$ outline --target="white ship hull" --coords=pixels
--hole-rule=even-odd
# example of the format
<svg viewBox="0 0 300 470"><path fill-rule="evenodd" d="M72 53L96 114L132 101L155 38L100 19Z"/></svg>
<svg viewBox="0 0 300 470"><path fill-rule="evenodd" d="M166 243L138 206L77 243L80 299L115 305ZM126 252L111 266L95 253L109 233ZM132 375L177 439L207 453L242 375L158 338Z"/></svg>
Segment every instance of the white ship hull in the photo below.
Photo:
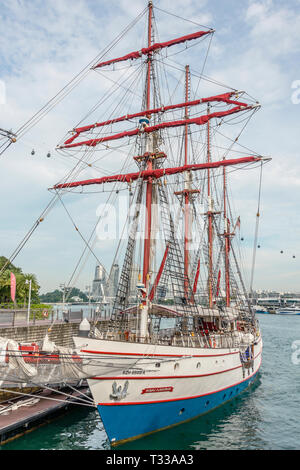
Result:
<svg viewBox="0 0 300 470"><path fill-rule="evenodd" d="M183 422L203 414L229 400L241 392L253 382L260 367L262 352L262 340L260 336L249 350L250 356L246 361L242 359L239 347L225 348L206 348L184 347L132 343L82 338L74 338L76 346L81 348L82 353L94 357L98 363L103 362L103 373L88 380L89 386L111 444L115 445Z"/></svg>

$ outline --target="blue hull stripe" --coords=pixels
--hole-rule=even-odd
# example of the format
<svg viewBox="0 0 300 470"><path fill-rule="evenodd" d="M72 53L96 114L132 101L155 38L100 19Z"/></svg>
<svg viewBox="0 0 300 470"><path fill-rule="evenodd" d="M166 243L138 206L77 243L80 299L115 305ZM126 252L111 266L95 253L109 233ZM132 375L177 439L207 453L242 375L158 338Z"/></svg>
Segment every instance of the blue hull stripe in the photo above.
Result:
<svg viewBox="0 0 300 470"><path fill-rule="evenodd" d="M211 394L189 399L151 403L121 405L115 404L112 406L98 405L98 410L110 442L115 444L119 441L124 441L130 439L168 427L192 419L217 407L236 396L246 389L256 379L257 371L256 373L237 385L231 386L224 390L216 392Z"/></svg>

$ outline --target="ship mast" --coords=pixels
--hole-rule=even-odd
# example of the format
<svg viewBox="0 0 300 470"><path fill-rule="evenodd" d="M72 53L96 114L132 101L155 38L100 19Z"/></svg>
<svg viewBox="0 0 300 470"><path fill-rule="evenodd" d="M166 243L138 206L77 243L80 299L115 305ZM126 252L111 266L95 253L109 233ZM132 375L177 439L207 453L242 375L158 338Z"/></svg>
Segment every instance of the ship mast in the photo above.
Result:
<svg viewBox="0 0 300 470"><path fill-rule="evenodd" d="M147 181L146 192L146 215L145 228L144 251L143 274L143 283L146 287L147 282L149 279L150 255L151 234L152 212L152 194L153 188L152 179L150 176ZM147 74L146 89L146 111L150 110L151 92L151 67L152 57L150 52L148 55ZM148 8L148 47L151 47L152 37L152 16L153 8L152 1L149 1ZM152 149L150 147L152 139L152 136L149 134L145 136L146 140L146 152L152 153ZM146 169L151 171L153 168L152 161L151 157L148 157L146 165Z"/></svg>
<svg viewBox="0 0 300 470"><path fill-rule="evenodd" d="M229 307L230 305L230 281L229 264L230 236L230 230L229 221L227 217L227 191L226 170L223 166L223 193L224 203L223 201L224 207L224 226L225 248L225 280L226 302L226 306Z"/></svg>
<svg viewBox="0 0 300 470"><path fill-rule="evenodd" d="M213 230L212 226L213 220L213 203L211 193L211 185L210 168L208 168L207 173L207 186L208 208L207 212L208 220L208 281L208 298L209 308L213 308L213 245ZM208 165L211 161L210 144L210 122L208 119L207 126L207 161ZM207 111L207 115L211 114L210 113L210 104L208 104Z"/></svg>
<svg viewBox="0 0 300 470"><path fill-rule="evenodd" d="M184 216L185 214L185 221L184 244L184 270L185 274L184 279L184 287L185 297L188 298L189 286L189 252L190 230L190 225L189 202L190 178L190 172L185 172L185 192L184 196L185 208ZM189 100L189 67L188 64L185 68L185 99L187 103ZM188 165L188 123L185 126L185 165ZM185 108L185 119L187 120L189 116L189 110L187 105Z"/></svg>
<svg viewBox="0 0 300 470"><path fill-rule="evenodd" d="M151 248L151 237L152 215L153 182L153 177L149 176L146 181L146 204L145 225L144 248L143 273L142 283L146 287L142 291L142 301L140 305L139 338L143 343L149 335L148 330L149 297L150 278ZM146 160L146 164L145 168L148 172L153 170L153 161L151 155L153 152L153 136L149 133L144 136L146 143L146 151L144 155ZM146 95L146 111L150 111L151 97L151 77L152 53L149 51L147 61ZM152 38L152 20L153 8L152 1L149 1L148 6L148 48L151 48ZM146 122L145 128L149 125ZM147 118L151 116L146 114Z"/></svg>

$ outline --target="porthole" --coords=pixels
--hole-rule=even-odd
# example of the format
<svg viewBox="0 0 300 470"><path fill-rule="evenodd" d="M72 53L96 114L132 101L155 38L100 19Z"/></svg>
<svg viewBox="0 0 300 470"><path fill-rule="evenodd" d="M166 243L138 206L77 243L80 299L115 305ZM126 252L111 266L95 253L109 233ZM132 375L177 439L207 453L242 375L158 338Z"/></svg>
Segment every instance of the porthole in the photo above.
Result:
<svg viewBox="0 0 300 470"><path fill-rule="evenodd" d="M223 401L226 397L226 392L223 396Z"/></svg>
<svg viewBox="0 0 300 470"><path fill-rule="evenodd" d="M185 410L185 408L183 408L179 411L179 415L183 414L183 413Z"/></svg>
<svg viewBox="0 0 300 470"><path fill-rule="evenodd" d="M161 364L160 363L156 363L155 366L155 367L159 368Z"/></svg>
<svg viewBox="0 0 300 470"><path fill-rule="evenodd" d="M179 368L179 363L176 363L174 366L174 370L178 370Z"/></svg>
<svg viewBox="0 0 300 470"><path fill-rule="evenodd" d="M210 400L206 401L205 406L207 407L209 405L210 401L208 401Z"/></svg>
<svg viewBox="0 0 300 470"><path fill-rule="evenodd" d="M201 367L201 363L199 361L196 366L196 368L200 369L199 368Z"/></svg>

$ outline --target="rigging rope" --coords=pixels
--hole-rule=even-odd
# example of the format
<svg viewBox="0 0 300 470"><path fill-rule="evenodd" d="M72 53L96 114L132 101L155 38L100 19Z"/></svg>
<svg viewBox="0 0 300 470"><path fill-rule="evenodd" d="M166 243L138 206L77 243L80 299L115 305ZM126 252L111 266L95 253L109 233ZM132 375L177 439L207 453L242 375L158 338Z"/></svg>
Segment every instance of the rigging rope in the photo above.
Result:
<svg viewBox="0 0 300 470"><path fill-rule="evenodd" d="M143 17L148 10L147 6L113 41L109 44L91 61L78 73L52 98L38 111L17 130L15 134L19 139L41 120L44 117L61 101L91 72L91 66L101 59L118 44L126 33L137 24L139 20ZM0 157L7 148L11 145L12 141L10 141L6 147L0 152Z"/></svg>
<svg viewBox="0 0 300 470"><path fill-rule="evenodd" d="M258 206L256 216L256 224L255 228L254 245L253 250L252 267L251 271L250 292L252 298L253 282L255 265L256 257L256 250L257 246L258 232L260 216L260 203L261 197L262 177L262 172L263 162L261 162L260 171L259 189L258 200Z"/></svg>
<svg viewBox="0 0 300 470"><path fill-rule="evenodd" d="M55 195L48 204L44 210L36 221L31 228L17 247L3 266L0 271L0 277L8 265L10 262L11 264L18 254L23 248L30 238L41 222L43 222L45 217L52 208L53 208L57 201L57 195Z"/></svg>

